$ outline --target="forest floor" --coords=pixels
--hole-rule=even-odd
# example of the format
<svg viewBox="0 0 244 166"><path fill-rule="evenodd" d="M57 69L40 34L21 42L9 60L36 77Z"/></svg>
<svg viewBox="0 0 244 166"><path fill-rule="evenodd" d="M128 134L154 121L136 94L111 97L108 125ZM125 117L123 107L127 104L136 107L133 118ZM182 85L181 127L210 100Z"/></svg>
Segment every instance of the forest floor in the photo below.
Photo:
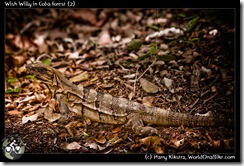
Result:
<svg viewBox="0 0 244 166"><path fill-rule="evenodd" d="M132 130L119 125L102 124L84 119L71 118L67 124L70 130L58 128L56 122L43 115L43 111L52 101L48 88L42 83L26 72L26 65L38 61L54 67L60 71L68 78L77 84L119 97L123 97L141 103L166 109L175 112L190 114L202 114L206 116L211 112L213 116L221 120L222 118L235 119L235 83L234 11L228 10L147 9L30 9L7 9L6 13L5 60L5 135L19 135L26 144L26 153L144 153L148 152L157 153L229 153L235 151L236 132L234 127L229 129L224 123L222 127L195 127L179 126L175 127L153 126L159 130L159 136L137 137ZM144 82L137 81L139 77L143 78Z"/></svg>

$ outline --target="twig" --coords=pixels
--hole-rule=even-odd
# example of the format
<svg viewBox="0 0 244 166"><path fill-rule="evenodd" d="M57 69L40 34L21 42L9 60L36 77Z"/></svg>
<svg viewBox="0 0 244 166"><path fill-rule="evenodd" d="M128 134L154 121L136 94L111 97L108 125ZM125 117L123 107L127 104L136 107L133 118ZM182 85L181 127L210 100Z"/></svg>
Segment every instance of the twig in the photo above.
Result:
<svg viewBox="0 0 244 166"><path fill-rule="evenodd" d="M206 98L203 102L203 105L209 101L210 100L214 98L217 94L216 92L215 94L207 99Z"/></svg>
<svg viewBox="0 0 244 166"><path fill-rule="evenodd" d="M20 34L22 34L31 27L34 23L33 21L32 21L28 23L20 30Z"/></svg>
<svg viewBox="0 0 244 166"><path fill-rule="evenodd" d="M156 58L148 67L141 75L138 79L137 77L138 71L138 67L136 71L136 76L134 82L133 91L134 97L135 95L135 91L136 87L135 89L136 85L136 82L148 71L151 66L153 66L156 61Z"/></svg>
<svg viewBox="0 0 244 166"><path fill-rule="evenodd" d="M148 66L148 67L142 74L137 80L136 78L136 81L140 79L149 69L152 65L153 66L156 61L156 58L152 63L152 64Z"/></svg>
<svg viewBox="0 0 244 166"><path fill-rule="evenodd" d="M38 57L36 60L36 61L40 61L40 60L42 57L46 57L51 58L51 56L50 55L43 53L45 54L43 54L39 56Z"/></svg>
<svg viewBox="0 0 244 166"><path fill-rule="evenodd" d="M135 95L135 88L136 90L135 86L136 88L137 77L138 71L138 67L136 71L136 76L134 82L133 91L134 97Z"/></svg>
<svg viewBox="0 0 244 166"><path fill-rule="evenodd" d="M74 50L73 49L74 52L78 50L77 49L74 41L72 38L64 38L63 40L66 42L72 43L70 44L72 45Z"/></svg>

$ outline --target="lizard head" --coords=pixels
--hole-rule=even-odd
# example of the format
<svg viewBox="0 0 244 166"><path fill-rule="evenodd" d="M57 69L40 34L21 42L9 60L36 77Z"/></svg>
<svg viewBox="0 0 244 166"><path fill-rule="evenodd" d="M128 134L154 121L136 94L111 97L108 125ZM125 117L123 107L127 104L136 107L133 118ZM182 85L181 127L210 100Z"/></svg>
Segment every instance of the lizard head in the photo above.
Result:
<svg viewBox="0 0 244 166"><path fill-rule="evenodd" d="M33 63L35 64L30 64L26 66L27 72L36 76L37 78L45 83L47 83L52 84L52 81L54 76L54 72L51 67L45 65L40 63Z"/></svg>

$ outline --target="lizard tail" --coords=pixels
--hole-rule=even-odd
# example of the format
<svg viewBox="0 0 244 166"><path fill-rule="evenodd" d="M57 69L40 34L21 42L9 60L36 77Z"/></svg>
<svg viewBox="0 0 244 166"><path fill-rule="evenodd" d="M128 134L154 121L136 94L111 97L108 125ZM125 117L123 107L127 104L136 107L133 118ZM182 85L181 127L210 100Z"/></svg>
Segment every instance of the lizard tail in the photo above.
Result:
<svg viewBox="0 0 244 166"><path fill-rule="evenodd" d="M168 116L168 120L167 118L168 124L173 126L177 125L191 126L196 127L200 126L211 127L221 127L219 126L228 127L233 127L234 125L234 120L232 119L219 119L212 116L207 116L191 115L187 114L177 113L170 111L169 110Z"/></svg>
<svg viewBox="0 0 244 166"><path fill-rule="evenodd" d="M159 108L153 107L145 107L145 111L141 115L142 118L144 123L151 124L155 124L165 126L178 126L182 125L192 127L196 127L200 126L205 127L221 127L219 126L228 127L233 127L234 125L234 120L232 119L223 119L219 118L219 119L212 116L207 116L193 115L182 113L175 112Z"/></svg>

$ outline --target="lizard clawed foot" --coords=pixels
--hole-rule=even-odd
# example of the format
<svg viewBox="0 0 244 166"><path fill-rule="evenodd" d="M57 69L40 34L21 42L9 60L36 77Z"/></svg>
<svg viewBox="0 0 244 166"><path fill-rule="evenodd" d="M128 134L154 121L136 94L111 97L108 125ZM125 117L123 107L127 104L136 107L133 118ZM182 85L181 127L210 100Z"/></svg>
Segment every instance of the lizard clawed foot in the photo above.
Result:
<svg viewBox="0 0 244 166"><path fill-rule="evenodd" d="M136 135L144 137L154 135L158 135L158 130L152 127L148 126L144 126L142 119L141 119L139 114L132 114L128 117L131 119L129 119L127 124L124 125L126 126L130 125L132 126L132 130L134 131Z"/></svg>
<svg viewBox="0 0 244 166"><path fill-rule="evenodd" d="M142 126L144 127L138 127L133 130L136 134L137 135L141 136L142 137L150 136L154 135L158 135L158 130L154 128L149 126L144 126L146 127Z"/></svg>

